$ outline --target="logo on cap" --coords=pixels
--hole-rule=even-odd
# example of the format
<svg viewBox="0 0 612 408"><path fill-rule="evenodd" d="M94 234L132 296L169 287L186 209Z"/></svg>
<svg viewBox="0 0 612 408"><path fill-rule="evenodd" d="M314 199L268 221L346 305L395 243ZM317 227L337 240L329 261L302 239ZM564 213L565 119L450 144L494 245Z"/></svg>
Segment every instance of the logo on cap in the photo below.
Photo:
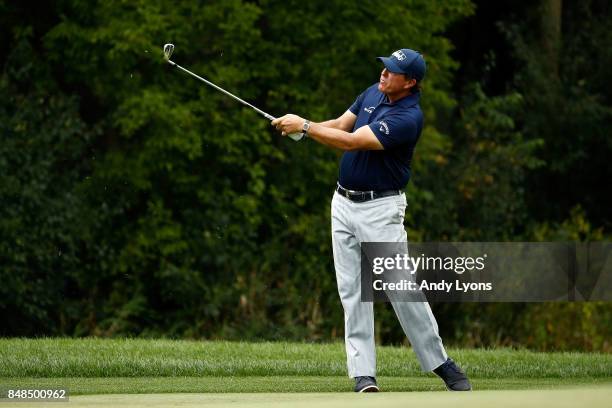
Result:
<svg viewBox="0 0 612 408"><path fill-rule="evenodd" d="M396 57L399 61L403 61L406 57L406 55L400 50L393 52L393 54L392 55Z"/></svg>

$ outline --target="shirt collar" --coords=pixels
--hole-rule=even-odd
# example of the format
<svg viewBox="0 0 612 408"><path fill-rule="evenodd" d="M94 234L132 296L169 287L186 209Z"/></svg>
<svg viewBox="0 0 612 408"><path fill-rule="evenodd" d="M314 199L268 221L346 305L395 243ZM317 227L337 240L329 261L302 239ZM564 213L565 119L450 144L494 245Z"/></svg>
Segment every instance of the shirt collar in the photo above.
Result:
<svg viewBox="0 0 612 408"><path fill-rule="evenodd" d="M383 103L384 103L391 106L411 107L419 103L420 97L420 92L416 92L415 94L410 94L398 100L393 103L389 103L388 100L387 96L383 94Z"/></svg>

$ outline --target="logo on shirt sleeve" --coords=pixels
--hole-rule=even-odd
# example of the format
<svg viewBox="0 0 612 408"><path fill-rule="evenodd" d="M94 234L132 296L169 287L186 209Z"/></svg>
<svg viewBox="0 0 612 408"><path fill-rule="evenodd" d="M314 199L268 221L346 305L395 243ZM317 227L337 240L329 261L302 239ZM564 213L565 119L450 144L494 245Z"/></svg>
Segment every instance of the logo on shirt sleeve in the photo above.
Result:
<svg viewBox="0 0 612 408"><path fill-rule="evenodd" d="M389 135L389 128L386 122L384 121L380 121L380 126L379 130L387 135Z"/></svg>
<svg viewBox="0 0 612 408"><path fill-rule="evenodd" d="M366 112L371 114L376 107L375 106L371 106L371 107L364 108L364 112L365 110Z"/></svg>

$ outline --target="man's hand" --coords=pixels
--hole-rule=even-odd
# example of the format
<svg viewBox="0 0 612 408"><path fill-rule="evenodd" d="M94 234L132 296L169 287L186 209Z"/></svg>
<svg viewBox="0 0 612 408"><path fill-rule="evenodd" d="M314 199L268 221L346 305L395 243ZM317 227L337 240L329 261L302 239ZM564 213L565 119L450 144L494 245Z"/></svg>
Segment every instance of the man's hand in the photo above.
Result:
<svg viewBox="0 0 612 408"><path fill-rule="evenodd" d="M364 125L358 129L351 133L337 128L329 127L319 123L311 122L308 136L319 143L346 151L361 150L383 150L384 148L378 139L368 125ZM271 123L277 130L281 131L283 136L294 133L301 133L305 119L293 114L287 114L272 121ZM346 115L344 124L340 123L337 127L348 127L349 123L353 127L355 115L350 112L344 115ZM327 122L331 125L335 125L338 120L333 123Z"/></svg>
<svg viewBox="0 0 612 408"><path fill-rule="evenodd" d="M284 136L295 133L301 133L305 120L305 119L293 114L287 114L272 121L271 124L278 130L282 132L280 133Z"/></svg>

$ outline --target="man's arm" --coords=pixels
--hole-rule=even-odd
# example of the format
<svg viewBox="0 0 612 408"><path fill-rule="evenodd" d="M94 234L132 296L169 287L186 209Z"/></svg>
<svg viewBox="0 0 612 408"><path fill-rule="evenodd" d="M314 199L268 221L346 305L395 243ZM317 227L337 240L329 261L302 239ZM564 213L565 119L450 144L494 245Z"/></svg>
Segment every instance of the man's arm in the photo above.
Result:
<svg viewBox="0 0 612 408"><path fill-rule="evenodd" d="M309 137L324 145L347 151L360 150L383 150L384 148L369 126L365 125L351 133L345 130L324 126L328 122L318 123L311 122L308 134ZM305 120L297 115L289 114L274 120L272 123L283 135L301 132ZM347 114L346 112L343 116L335 120L337 121ZM353 119L353 123L349 129L355 124ZM349 111L350 115L356 116ZM336 121L335 126L339 124Z"/></svg>
<svg viewBox="0 0 612 408"><path fill-rule="evenodd" d="M309 137L324 145L340 149L345 151L366 150L383 150L383 147L369 126L365 125L358 129L352 133L343 130L328 128L318 123L312 123L308 132Z"/></svg>
<svg viewBox="0 0 612 408"><path fill-rule="evenodd" d="M332 128L349 132L352 130L357 118L357 116L348 109L344 114L339 117L338 118L318 123L321 125L330 128Z"/></svg>

